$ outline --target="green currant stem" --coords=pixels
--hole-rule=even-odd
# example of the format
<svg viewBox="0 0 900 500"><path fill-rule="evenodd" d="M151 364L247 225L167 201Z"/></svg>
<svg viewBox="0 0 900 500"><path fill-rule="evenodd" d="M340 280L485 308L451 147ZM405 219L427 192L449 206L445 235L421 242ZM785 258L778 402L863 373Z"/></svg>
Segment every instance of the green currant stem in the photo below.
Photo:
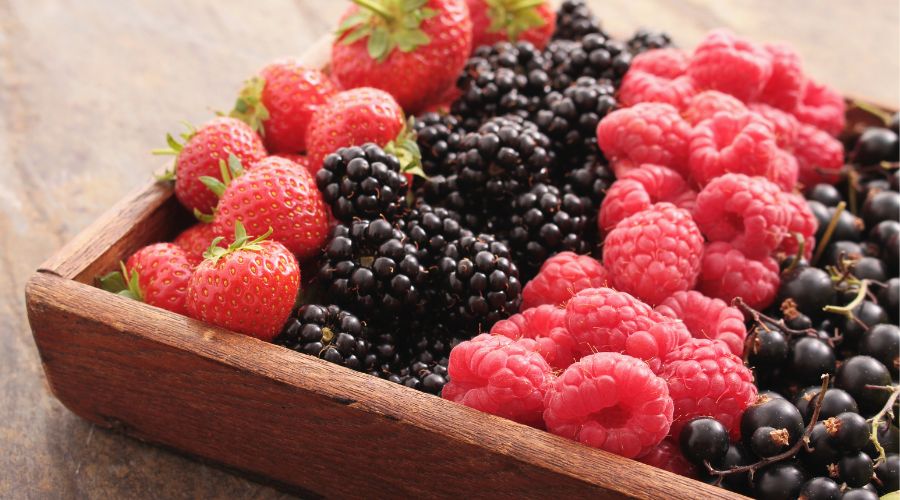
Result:
<svg viewBox="0 0 900 500"><path fill-rule="evenodd" d="M798 249L794 256L794 259L789 266L785 269L783 273L786 274L793 270L798 264L800 259L804 255L805 247L805 238L798 232L794 232L790 235L798 242Z"/></svg>
<svg viewBox="0 0 900 500"><path fill-rule="evenodd" d="M824 311L843 315L849 319L853 319L854 317L853 310L859 306L865 299L867 294L868 286L867 280L861 280L857 293L857 294L851 302L844 306L840 306L828 305L823 308Z"/></svg>
<svg viewBox="0 0 900 500"><path fill-rule="evenodd" d="M842 201L837 205L835 212L826 229L820 242L817 242L817 248L814 256L811 264L815 265L819 260L834 232L839 220L839 217L846 207L846 202Z"/></svg>
<svg viewBox="0 0 900 500"><path fill-rule="evenodd" d="M871 422L871 429L870 439L876 449L878 456L875 461L876 466L883 462L886 457L885 451L878 440L878 428L886 414L889 416L889 421L893 416L892 407L900 395L900 385L894 386L880 386L866 385L865 389L890 391L891 394L886 403L878 413L868 420Z"/></svg>
<svg viewBox="0 0 900 500"><path fill-rule="evenodd" d="M727 470L717 470L706 460L704 464L709 474L717 476L723 476L745 472L749 472L751 479L755 471L769 464L781 461L795 456L804 445L808 448L809 437L813 428L818 421L818 417L820 413L823 399L828 388L830 380L830 374L822 374L822 380L821 389L816 397L810 422L802 435L791 448L779 454L770 457L764 458L753 464L733 467Z"/></svg>

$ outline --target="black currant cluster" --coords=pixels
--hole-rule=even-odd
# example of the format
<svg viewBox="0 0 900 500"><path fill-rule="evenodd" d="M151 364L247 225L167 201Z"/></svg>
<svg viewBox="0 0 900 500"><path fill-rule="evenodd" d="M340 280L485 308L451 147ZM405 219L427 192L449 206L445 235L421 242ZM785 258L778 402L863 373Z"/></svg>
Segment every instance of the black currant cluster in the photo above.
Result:
<svg viewBox="0 0 900 500"><path fill-rule="evenodd" d="M724 426L709 417L689 422L680 436L683 454L701 466L703 479L735 491L766 499L791 498L817 499L872 498L900 489L900 431L893 420L898 411L900 364L900 302L898 239L900 232L900 207L897 116L890 127L869 128L851 141L844 176L837 186L819 184L806 191L808 205L820 224L815 249L808 261L801 253L783 258L781 288L772 310L756 311L739 304L751 319L744 357L754 373L760 392L759 400L744 412L740 426L742 441L730 444Z"/></svg>

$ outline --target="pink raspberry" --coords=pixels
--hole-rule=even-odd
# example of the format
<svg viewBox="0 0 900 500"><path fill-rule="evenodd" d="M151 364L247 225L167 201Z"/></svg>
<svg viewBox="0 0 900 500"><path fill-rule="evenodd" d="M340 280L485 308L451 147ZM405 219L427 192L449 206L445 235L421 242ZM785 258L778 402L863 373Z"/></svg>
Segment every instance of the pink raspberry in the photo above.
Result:
<svg viewBox="0 0 900 500"><path fill-rule="evenodd" d="M660 49L648 50L634 57L628 71L635 70L646 72L658 76L673 79L685 74L687 70L689 62L689 56L685 51L675 48L662 48Z"/></svg>
<svg viewBox="0 0 900 500"><path fill-rule="evenodd" d="M597 352L617 352L641 359L654 371L659 369L661 361L667 353L690 338L690 334L681 322L674 322L655 312L646 304L624 292L620 292L607 288L596 288L581 291L568 302L566 309L566 327L577 343L577 354L584 356Z"/></svg>
<svg viewBox="0 0 900 500"><path fill-rule="evenodd" d="M524 286L523 293L522 309L528 309L543 304L562 306L574 295L584 289L606 286L608 278L607 273L600 262L590 256L578 255L572 252L561 252L545 261L537 275Z"/></svg>
<svg viewBox="0 0 900 500"><path fill-rule="evenodd" d="M776 184L780 189L786 192L791 192L797 187L799 176L799 165L795 156L789 152L779 148L771 166L772 182Z"/></svg>
<svg viewBox="0 0 900 500"><path fill-rule="evenodd" d="M603 262L616 288L629 293L651 304L657 304L676 291L692 289L699 273L704 243L703 236L688 211L680 209L669 203L659 203L619 222L604 240Z"/></svg>
<svg viewBox="0 0 900 500"><path fill-rule="evenodd" d="M802 100L798 106L793 110L794 115L802 122L812 125L821 129L833 136L837 136L845 128L845 103L843 97L836 91L825 85L808 80Z"/></svg>
<svg viewBox="0 0 900 500"><path fill-rule="evenodd" d="M655 102L669 104L679 109L683 109L696 91L689 76L684 75L673 78L655 75L644 71L629 69L622 81L618 95L619 101L625 106L630 106L644 102Z"/></svg>
<svg viewBox="0 0 900 500"><path fill-rule="evenodd" d="M790 111L796 108L803 96L806 80L799 55L789 46L781 44L766 44L763 48L770 55L772 66L772 73L757 100L783 110Z"/></svg>
<svg viewBox="0 0 900 500"><path fill-rule="evenodd" d="M747 107L738 99L728 94L713 90L707 90L696 94L692 97L687 106L682 113L683 117L692 125L696 125L705 120L713 117L716 113L721 111L736 114L747 112Z"/></svg>
<svg viewBox="0 0 900 500"><path fill-rule="evenodd" d="M688 68L688 73L693 79L698 90L718 90L733 95L742 101L747 102L757 97L764 88L772 73L771 57L764 49L749 41L740 38L725 30L715 30L710 32L695 50Z"/></svg>
<svg viewBox="0 0 900 500"><path fill-rule="evenodd" d="M442 397L469 407L538 428L542 427L543 398L552 381L551 367L533 348L534 342L514 341L506 337L482 334L469 341L462 342L451 351L448 367L450 382L443 388Z"/></svg>
<svg viewBox="0 0 900 500"><path fill-rule="evenodd" d="M724 342L735 356L741 356L743 352L743 346L747 333L743 315L739 309L730 306L720 299L708 297L697 291L681 291L674 294L666 299L655 308L656 311L670 318L682 320L694 338L705 339L715 339Z"/></svg>
<svg viewBox="0 0 900 500"><path fill-rule="evenodd" d="M576 360L575 356L576 344L575 340L569 333L565 325L565 309L552 305L545 304L532 308L526 309L522 312L495 323L490 332L493 335L500 335L515 340L525 338L534 340L537 345L537 350L554 370L564 369Z"/></svg>
<svg viewBox="0 0 900 500"><path fill-rule="evenodd" d="M756 399L757 391L750 369L745 366L740 358L732 353L727 345L717 340L693 339L667 355L663 366L662 377L667 381L670 393L675 405L674 419L670 435L679 436L681 430L686 423L695 417L708 416L715 418L729 431L733 440L740 439L740 419L745 409Z"/></svg>
<svg viewBox="0 0 900 500"><path fill-rule="evenodd" d="M789 233L783 240L778 251L786 256L795 255L799 249L798 234L804 243L804 256L808 261L811 257L815 242L814 238L818 227L818 220L811 211L804 197L796 193L783 193L782 198L789 216L788 229Z"/></svg>
<svg viewBox="0 0 900 500"><path fill-rule="evenodd" d="M698 478L698 468L683 455L677 442L671 438L666 438L656 447L652 449L646 454L639 458L639 461L648 465L684 476L692 478Z"/></svg>
<svg viewBox="0 0 900 500"><path fill-rule="evenodd" d="M778 146L785 149L791 148L795 140L799 125L799 121L791 114L766 104L760 103L751 103L748 108L771 122L775 136L775 139Z"/></svg>
<svg viewBox="0 0 900 500"><path fill-rule="evenodd" d="M544 419L549 432L629 458L640 457L656 447L666 436L669 431L673 414L673 403L664 380L658 377L640 360L617 353L598 353L585 357L572 365L552 384L545 397Z"/></svg>
<svg viewBox="0 0 900 500"><path fill-rule="evenodd" d="M670 105L661 103L642 103L631 107L617 110L609 114L600 121L597 128L598 144L606 157L612 162L626 160L635 165L650 163L670 167L682 174L686 172L688 145L690 127L680 116L677 109Z"/></svg>
<svg viewBox="0 0 900 500"><path fill-rule="evenodd" d="M705 185L713 179L727 173L738 173L747 175L769 177L771 169L771 165L777 153L777 147L771 123L754 113L746 113L736 114L721 112L695 126L691 134L689 150L689 163L691 175L699 185Z"/></svg>
<svg viewBox="0 0 900 500"><path fill-rule="evenodd" d="M839 178L840 171L844 163L844 148L842 143L824 131L803 122L798 128L798 132L793 146L794 154L797 160L799 168L799 182L809 188L818 183L835 183Z"/></svg>
<svg viewBox="0 0 900 500"><path fill-rule="evenodd" d="M701 270L696 289L708 296L718 298L730 303L737 297L741 297L749 306L761 310L769 306L774 299L780 285L779 270L777 262L772 257L765 257L760 260L750 259L727 242L715 242L707 245L703 258Z"/></svg>
<svg viewBox="0 0 900 500"><path fill-rule="evenodd" d="M694 219L704 236L710 241L726 241L752 258L760 258L767 255L777 248L786 233L788 222L787 213L783 204L779 187L766 179L759 177L750 177L740 174L726 174L711 181L698 195L693 214ZM614 272L608 264L607 269Z"/></svg>
<svg viewBox="0 0 900 500"><path fill-rule="evenodd" d="M616 224L625 218L644 210L658 202L670 202L681 208L692 207L697 195L678 173L668 168L650 164L644 164L639 168L630 170L618 177L606 193L599 212L598 223L600 230L605 232L614 228Z"/></svg>

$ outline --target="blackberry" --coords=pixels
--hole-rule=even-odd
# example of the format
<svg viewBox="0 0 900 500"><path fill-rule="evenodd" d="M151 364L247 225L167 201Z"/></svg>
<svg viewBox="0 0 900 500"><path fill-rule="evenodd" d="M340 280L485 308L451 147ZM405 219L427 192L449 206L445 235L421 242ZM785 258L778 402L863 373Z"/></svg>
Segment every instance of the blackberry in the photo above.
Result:
<svg viewBox="0 0 900 500"><path fill-rule="evenodd" d="M440 290L442 302L448 312L463 328L467 328L470 335L488 330L495 322L518 312L521 301L521 286L518 269L511 259L508 247L487 233L476 236L466 235L446 247L438 268L440 275Z"/></svg>
<svg viewBox="0 0 900 500"><path fill-rule="evenodd" d="M461 137L459 120L454 115L429 112L416 117L413 124L413 128L416 134L417 143L422 157L422 167L427 177L447 174L448 158L452 153Z"/></svg>
<svg viewBox="0 0 900 500"><path fill-rule="evenodd" d="M461 224L459 214L442 207L433 207L423 202L419 202L399 223L407 234L409 241L417 248L417 256L421 264L427 268L434 266L442 255L444 249L448 243L456 240L467 231Z"/></svg>
<svg viewBox="0 0 900 500"><path fill-rule="evenodd" d="M601 205L606 192L615 180L615 175L601 154L587 157L579 167L566 172L562 181L562 192L566 194L570 193L579 196L583 202L589 205L594 218L597 217L595 213Z"/></svg>
<svg viewBox="0 0 900 500"><path fill-rule="evenodd" d="M329 204L336 219L348 223L356 218L367 219L382 217L394 221L402 215L406 207L406 195L409 187L407 178L400 170L400 161L372 142L361 146L342 148L326 157L321 168L316 175L316 182L325 202Z"/></svg>
<svg viewBox="0 0 900 500"><path fill-rule="evenodd" d="M402 364L401 351L397 335L391 330L386 329L370 328L369 331L369 353L365 365L370 375L382 377L383 375L395 372Z"/></svg>
<svg viewBox="0 0 900 500"><path fill-rule="evenodd" d="M328 289L329 297L339 304L347 306L371 319L389 313L421 307L421 290L426 274L417 257L417 249L400 228L384 219L370 220L355 220L349 224L339 224L333 228L325 247L324 262L319 271L318 278Z"/></svg>
<svg viewBox="0 0 900 500"><path fill-rule="evenodd" d="M590 209L579 197L572 194L562 194L558 188L552 185L540 183L535 185L531 190L518 196L512 204L511 228L506 235L514 255L514 259L524 274L529 276L537 271L547 258L561 251L571 251L582 254L589 250L589 245L583 238Z"/></svg>
<svg viewBox="0 0 900 500"><path fill-rule="evenodd" d="M673 47L674 45L669 35L664 32L658 32L645 29L638 29L627 42L628 49L632 54L636 55L645 51L649 50L669 47Z"/></svg>
<svg viewBox="0 0 900 500"><path fill-rule="evenodd" d="M553 35L553 39L563 39L577 41L589 34L597 33L609 37L602 29L599 22L590 10L583 0L565 0L558 9L556 15L556 27Z"/></svg>
<svg viewBox="0 0 900 500"><path fill-rule="evenodd" d="M545 51L545 56L550 65L549 75L552 87L557 90L563 90L567 88L580 78L585 76L597 79L608 79L617 87L630 65L632 56L623 43L608 38L601 34L596 33L587 35L580 41L557 40L550 43Z"/></svg>
<svg viewBox="0 0 900 500"><path fill-rule="evenodd" d="M562 165L582 163L589 155L599 154L596 137L597 125L602 118L615 108L617 102L614 96L615 89L609 80L599 80L589 77L581 77L571 86L562 91L553 91L546 96L542 108L534 115L534 121L540 130L548 136L552 142L552 146Z"/></svg>
<svg viewBox="0 0 900 500"><path fill-rule="evenodd" d="M462 95L451 106L452 113L460 117L462 126L467 130L475 130L488 118L509 114L514 114L526 117L539 107L541 98L549 91L549 77L546 70L547 64L541 52L528 42L519 42L515 44L507 42L499 42L492 46L482 46L476 49L472 56L467 62L456 84Z"/></svg>
<svg viewBox="0 0 900 500"><path fill-rule="evenodd" d="M400 379L400 383L414 389L439 396L444 386L449 381L449 377L447 367L448 359L444 358L439 361L428 363L420 361L415 361L411 362L406 372Z"/></svg>
<svg viewBox="0 0 900 500"><path fill-rule="evenodd" d="M309 304L301 307L293 317L289 319L281 334L275 339L275 343L296 351L318 357L327 361L360 371L368 369L367 363L369 351L369 346L365 324L352 314L335 305L323 305Z"/></svg>

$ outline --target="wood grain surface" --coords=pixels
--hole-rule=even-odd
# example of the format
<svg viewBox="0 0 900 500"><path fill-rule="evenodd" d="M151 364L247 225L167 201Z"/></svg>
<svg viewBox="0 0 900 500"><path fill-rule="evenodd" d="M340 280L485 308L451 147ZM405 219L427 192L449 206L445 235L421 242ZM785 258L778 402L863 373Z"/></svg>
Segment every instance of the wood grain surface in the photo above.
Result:
<svg viewBox="0 0 900 500"><path fill-rule="evenodd" d="M179 119L201 122L214 110L228 108L242 79L273 58L299 54L330 29L346 2L318 0L269 0L262 2L195 0L188 2L83 0L77 3L48 0L0 0L0 235L0 456L0 498L187 498L226 497L277 498L285 494L223 471L97 428L71 414L49 394L25 316L23 289L31 271L126 193L143 184L160 162L147 151L160 145L165 131L177 131ZM726 26L757 39L791 41L804 58L808 72L844 91L896 106L900 92L900 4L878 0L843 1L763 0L754 2L683 0L658 1L605 0L592 2L610 32L621 36L642 25L667 30L681 46L690 47L711 27Z"/></svg>

